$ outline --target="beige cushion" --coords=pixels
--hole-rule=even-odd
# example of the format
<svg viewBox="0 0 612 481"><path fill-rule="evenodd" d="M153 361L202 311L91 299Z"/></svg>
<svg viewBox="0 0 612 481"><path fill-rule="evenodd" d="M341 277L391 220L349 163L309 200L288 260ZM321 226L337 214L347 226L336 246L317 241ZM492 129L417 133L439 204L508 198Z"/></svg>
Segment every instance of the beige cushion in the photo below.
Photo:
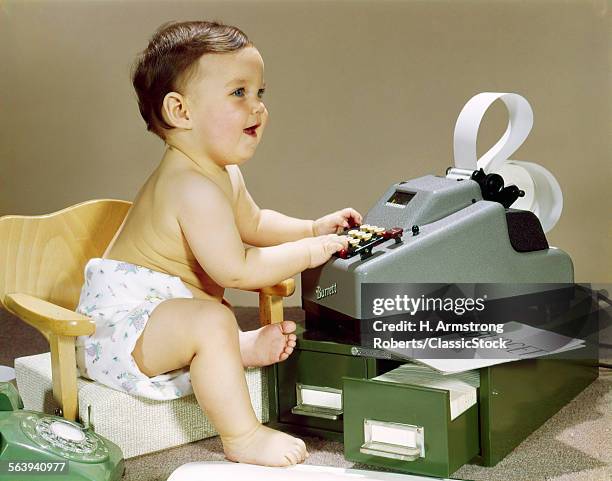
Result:
<svg viewBox="0 0 612 481"><path fill-rule="evenodd" d="M79 416L84 424L91 423L97 433L118 445L126 458L169 448L213 436L218 434L199 407L194 395L170 401L156 401L133 396L107 387L80 377L77 381L79 408ZM50 352L16 359L15 364L18 390L23 400L25 409L49 413L53 414L57 406L53 398L52 391ZM260 422L268 422L268 404L265 374L265 369L250 368L245 370L246 378L254 410Z"/></svg>

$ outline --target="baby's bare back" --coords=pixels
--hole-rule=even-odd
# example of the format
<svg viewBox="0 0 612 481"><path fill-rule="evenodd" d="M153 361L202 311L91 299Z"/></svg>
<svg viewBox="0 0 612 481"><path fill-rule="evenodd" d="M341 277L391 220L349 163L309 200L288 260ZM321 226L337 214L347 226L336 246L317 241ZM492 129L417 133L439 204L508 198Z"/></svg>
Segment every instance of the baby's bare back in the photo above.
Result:
<svg viewBox="0 0 612 481"><path fill-rule="evenodd" d="M164 157L158 168L154 171L138 193L127 216L115 237L109 245L103 257L131 263L176 276L180 277L196 298L222 300L224 289L213 281L198 263L181 230L177 216L178 208L176 190L181 188L181 179L188 175L201 175L169 152ZM221 183L233 198L235 194L230 176L226 173L215 183Z"/></svg>

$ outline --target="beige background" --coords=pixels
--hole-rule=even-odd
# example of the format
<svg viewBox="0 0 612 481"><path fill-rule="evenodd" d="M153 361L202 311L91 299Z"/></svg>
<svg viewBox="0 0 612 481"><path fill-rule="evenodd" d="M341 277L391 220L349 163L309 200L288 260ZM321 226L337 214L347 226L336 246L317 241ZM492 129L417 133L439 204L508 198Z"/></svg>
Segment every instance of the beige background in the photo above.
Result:
<svg viewBox="0 0 612 481"><path fill-rule="evenodd" d="M92 197L132 199L147 175L154 169L163 152L163 143L143 128L129 78L130 65L157 26L168 20L217 19L241 27L260 49L266 63L267 103L272 120L255 157L242 168L249 188L259 205L309 219L348 205L365 213L391 183L431 173L440 175L453 163L452 136L457 115L467 100L480 91L517 92L525 96L534 108L535 122L530 137L511 158L536 162L552 171L563 188L565 203L561 220L548 235L550 243L567 251L574 260L577 281L612 282L611 169L611 3L606 1L446 1L222 2L0 1L0 214L43 214ZM495 104L485 118L479 139L479 153L484 153L504 132L507 120L504 106ZM256 302L252 294L231 295L230 299L239 306Z"/></svg>

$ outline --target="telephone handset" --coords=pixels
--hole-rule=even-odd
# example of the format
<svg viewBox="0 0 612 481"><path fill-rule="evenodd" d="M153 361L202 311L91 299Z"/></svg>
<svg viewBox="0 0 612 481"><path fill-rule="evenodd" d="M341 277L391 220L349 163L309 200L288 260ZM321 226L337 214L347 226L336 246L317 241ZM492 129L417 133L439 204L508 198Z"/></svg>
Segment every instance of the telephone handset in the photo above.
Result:
<svg viewBox="0 0 612 481"><path fill-rule="evenodd" d="M69 481L119 481L123 475L124 467L123 456L119 447L95 433L92 429L84 428L81 424L59 417L22 409L23 405L15 387L10 383L0 382L0 481L19 480L27 481L48 480L50 475L60 474L54 478Z"/></svg>

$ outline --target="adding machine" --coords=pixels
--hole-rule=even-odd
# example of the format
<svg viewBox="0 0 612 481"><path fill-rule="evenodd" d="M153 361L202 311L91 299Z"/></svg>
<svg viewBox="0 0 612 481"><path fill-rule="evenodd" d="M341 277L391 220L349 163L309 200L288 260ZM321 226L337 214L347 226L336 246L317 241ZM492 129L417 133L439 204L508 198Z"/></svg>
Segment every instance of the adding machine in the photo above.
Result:
<svg viewBox="0 0 612 481"><path fill-rule="evenodd" d="M439 177L431 175L392 184L365 216L363 226L355 226L347 233L351 239L349 248L338 253L324 265L302 273L302 305L306 315L304 328L299 327L297 348L289 359L268 368L270 419L274 427L304 435L315 435L343 441L347 460L409 473L447 477L468 461L492 467L598 376L596 353L589 360L582 349L580 356L550 356L499 364L474 371L479 382L475 403L456 417L451 414L449 391L415 384L383 381L375 378L406 363L380 350L364 348L359 342L359 324L367 316L362 310L362 285L372 283L488 283L521 284L574 283L572 259L562 250L549 246L538 218L531 212L509 208L522 193L516 186L504 187L502 177L477 170L466 175ZM591 297L572 300L591 312Z"/></svg>

